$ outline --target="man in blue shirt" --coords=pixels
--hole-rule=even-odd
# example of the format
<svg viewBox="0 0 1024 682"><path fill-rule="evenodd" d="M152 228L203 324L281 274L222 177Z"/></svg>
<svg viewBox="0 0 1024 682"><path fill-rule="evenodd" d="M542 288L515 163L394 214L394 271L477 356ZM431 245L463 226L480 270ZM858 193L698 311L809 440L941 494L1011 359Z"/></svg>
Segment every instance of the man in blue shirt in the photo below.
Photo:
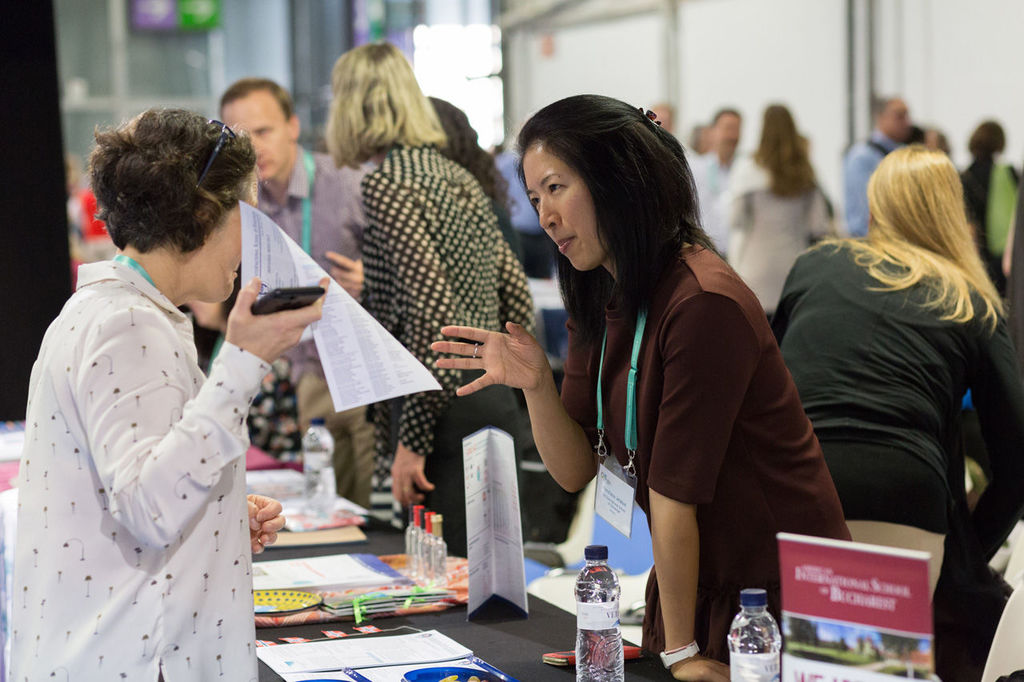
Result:
<svg viewBox="0 0 1024 682"><path fill-rule="evenodd" d="M844 202L847 233L853 237L866 236L868 227L867 185L870 177L885 155L905 143L908 137L911 126L907 104L901 99L895 97L877 101L873 107L875 126L868 140L854 144L848 151L844 159Z"/></svg>

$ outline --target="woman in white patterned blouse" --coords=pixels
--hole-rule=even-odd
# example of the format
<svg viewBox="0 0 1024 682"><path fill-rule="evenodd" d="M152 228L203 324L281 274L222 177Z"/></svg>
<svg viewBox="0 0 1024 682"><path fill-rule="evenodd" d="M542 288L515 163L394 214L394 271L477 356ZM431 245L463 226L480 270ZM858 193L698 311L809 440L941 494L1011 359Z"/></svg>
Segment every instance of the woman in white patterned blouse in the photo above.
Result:
<svg viewBox="0 0 1024 682"><path fill-rule="evenodd" d="M228 322L226 342L207 380L198 366L190 321L177 307L189 300L220 301L230 295L241 254L240 200L255 200L255 155L249 140L222 125L181 110L150 110L114 130L100 131L91 160L91 182L112 238L120 251L115 260L81 266L77 290L47 331L31 377L25 446L20 469L18 528L13 583L11 679L140 680L256 679L250 553L275 540L283 521L277 501L245 495L243 456L249 443L244 415L272 361L297 341L306 325L320 317L320 305L256 318L248 311L260 288L257 279L243 287Z"/></svg>

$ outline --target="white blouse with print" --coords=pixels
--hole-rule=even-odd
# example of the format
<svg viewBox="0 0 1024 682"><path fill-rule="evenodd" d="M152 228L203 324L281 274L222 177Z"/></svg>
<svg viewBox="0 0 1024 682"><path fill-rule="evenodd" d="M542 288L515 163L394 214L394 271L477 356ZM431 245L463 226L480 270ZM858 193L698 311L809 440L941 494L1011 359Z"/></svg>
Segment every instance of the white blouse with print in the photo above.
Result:
<svg viewBox="0 0 1024 682"><path fill-rule="evenodd" d="M24 448L19 477L18 527L13 579L11 680L111 680L156 681L161 669L166 682L225 679L256 680L250 546L242 455L249 445L245 416L268 366L255 356L226 343L206 380L198 365L190 320L140 274L113 261L81 266L77 289L46 333L31 377Z"/></svg>

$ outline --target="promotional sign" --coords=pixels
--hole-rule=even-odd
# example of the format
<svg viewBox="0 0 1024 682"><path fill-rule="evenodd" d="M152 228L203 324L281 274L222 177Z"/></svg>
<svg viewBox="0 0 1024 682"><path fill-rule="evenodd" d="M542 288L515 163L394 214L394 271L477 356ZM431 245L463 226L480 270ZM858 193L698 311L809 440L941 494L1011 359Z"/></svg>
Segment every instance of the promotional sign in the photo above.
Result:
<svg viewBox="0 0 1024 682"><path fill-rule="evenodd" d="M782 594L783 680L787 682L884 682L895 678L929 679L933 671L933 643L929 575L929 554L922 552L782 533L778 537Z"/></svg>
<svg viewBox="0 0 1024 682"><path fill-rule="evenodd" d="M470 620L489 611L500 609L525 618L528 613L518 486L513 438L508 433L493 427L486 427L464 438L463 445L469 573L468 610Z"/></svg>

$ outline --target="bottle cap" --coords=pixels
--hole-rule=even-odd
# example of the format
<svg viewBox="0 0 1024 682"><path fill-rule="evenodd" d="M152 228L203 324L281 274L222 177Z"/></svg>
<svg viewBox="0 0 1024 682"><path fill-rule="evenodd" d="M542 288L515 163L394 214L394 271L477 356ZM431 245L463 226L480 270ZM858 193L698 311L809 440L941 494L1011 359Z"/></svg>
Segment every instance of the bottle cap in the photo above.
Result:
<svg viewBox="0 0 1024 682"><path fill-rule="evenodd" d="M432 521L435 513L431 511L427 511L425 517L425 525L424 527L427 534L432 534Z"/></svg>
<svg viewBox="0 0 1024 682"><path fill-rule="evenodd" d="M588 545L585 549L585 559L588 561L606 561L608 557L608 550L606 545Z"/></svg>
<svg viewBox="0 0 1024 682"><path fill-rule="evenodd" d="M424 507L423 505L413 505L414 523L415 526L420 527L422 519L422 514Z"/></svg>
<svg viewBox="0 0 1024 682"><path fill-rule="evenodd" d="M435 513L432 518L433 530L433 534L438 537L443 536L442 528L443 520L443 515L439 513Z"/></svg>
<svg viewBox="0 0 1024 682"><path fill-rule="evenodd" d="M741 590L740 595L740 603L742 607L764 607L767 603L766 590L759 588L750 588Z"/></svg>
<svg viewBox="0 0 1024 682"><path fill-rule="evenodd" d="M311 426L325 426L325 419L322 417L315 417L310 421Z"/></svg>

